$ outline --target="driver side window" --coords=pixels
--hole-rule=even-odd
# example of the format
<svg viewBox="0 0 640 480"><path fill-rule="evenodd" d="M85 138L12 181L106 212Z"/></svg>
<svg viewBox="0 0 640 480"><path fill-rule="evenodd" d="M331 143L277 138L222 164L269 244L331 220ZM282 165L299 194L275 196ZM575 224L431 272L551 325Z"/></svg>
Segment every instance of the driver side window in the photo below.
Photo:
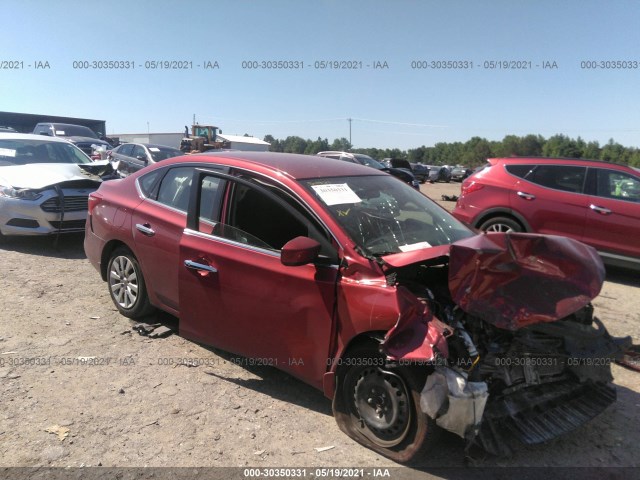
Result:
<svg viewBox="0 0 640 480"><path fill-rule="evenodd" d="M243 184L236 184L233 188L232 199L228 215L227 222L223 225L218 225L214 233L220 236L261 248L278 251L290 240L296 237L309 235L309 228L303 224L290 212L286 208L256 189Z"/></svg>

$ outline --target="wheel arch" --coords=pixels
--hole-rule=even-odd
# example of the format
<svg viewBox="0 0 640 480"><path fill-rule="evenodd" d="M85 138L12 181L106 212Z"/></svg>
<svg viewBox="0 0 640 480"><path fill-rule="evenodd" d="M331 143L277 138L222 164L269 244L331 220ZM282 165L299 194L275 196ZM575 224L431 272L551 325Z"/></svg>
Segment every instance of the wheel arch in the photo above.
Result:
<svg viewBox="0 0 640 480"><path fill-rule="evenodd" d="M345 359L352 355L361 355L370 349L380 355L385 356L380 350L379 345L386 332L376 331L360 333L352 338L336 359L335 374L335 389L332 401L332 411L338 427L349 437L368 448L399 463L410 463L417 460L432 444L437 432L435 421L422 412L419 405L419 392L423 389L427 376L433 371L423 365L400 365L389 367L380 367L400 377L408 395L409 403L413 420L407 428L405 437L399 440L397 445L383 446L366 434L354 424L354 413L349 405L342 390L344 381L348 385L350 381L348 365L341 363L338 359Z"/></svg>
<svg viewBox="0 0 640 480"><path fill-rule="evenodd" d="M107 272L109 260L113 251L120 247L123 247L127 249L135 256L132 248L123 241L118 239L113 239L106 243L103 249L101 254L100 267L100 273L103 281L107 281Z"/></svg>
<svg viewBox="0 0 640 480"><path fill-rule="evenodd" d="M531 232L532 228L525 218L519 213L511 209L499 207L487 210L477 217L473 223L474 228L478 228L485 222L493 218L500 217L509 217L518 222L523 228L525 232Z"/></svg>

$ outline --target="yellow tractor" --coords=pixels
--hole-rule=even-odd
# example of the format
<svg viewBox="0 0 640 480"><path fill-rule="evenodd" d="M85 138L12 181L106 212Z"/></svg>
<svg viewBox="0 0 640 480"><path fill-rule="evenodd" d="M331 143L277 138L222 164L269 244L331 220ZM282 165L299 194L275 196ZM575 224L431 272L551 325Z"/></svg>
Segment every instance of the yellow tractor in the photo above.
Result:
<svg viewBox="0 0 640 480"><path fill-rule="evenodd" d="M185 126L185 136L182 140L180 146L180 150L186 153L195 153L218 149L226 149L230 148L230 142L224 141L216 141L217 135L223 133L216 126L202 125L196 124L191 126L191 134L189 135L188 127Z"/></svg>

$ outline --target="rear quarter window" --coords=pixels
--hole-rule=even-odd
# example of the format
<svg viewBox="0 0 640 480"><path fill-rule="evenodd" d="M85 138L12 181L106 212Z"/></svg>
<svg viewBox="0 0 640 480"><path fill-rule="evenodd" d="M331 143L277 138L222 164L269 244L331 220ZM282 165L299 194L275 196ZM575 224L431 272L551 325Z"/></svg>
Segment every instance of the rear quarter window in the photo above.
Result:
<svg viewBox="0 0 640 480"><path fill-rule="evenodd" d="M186 212L188 207L191 184L194 168L192 167L178 167L169 169L168 173L163 178L160 184L158 191L157 201L163 204L181 211Z"/></svg>
<svg viewBox="0 0 640 480"><path fill-rule="evenodd" d="M155 185L163 172L163 170L155 170L139 178L138 181L139 188L144 197L152 198Z"/></svg>
<svg viewBox="0 0 640 480"><path fill-rule="evenodd" d="M509 173L520 178L525 178L532 169L534 165L511 164L513 165L506 165L505 167L508 173Z"/></svg>

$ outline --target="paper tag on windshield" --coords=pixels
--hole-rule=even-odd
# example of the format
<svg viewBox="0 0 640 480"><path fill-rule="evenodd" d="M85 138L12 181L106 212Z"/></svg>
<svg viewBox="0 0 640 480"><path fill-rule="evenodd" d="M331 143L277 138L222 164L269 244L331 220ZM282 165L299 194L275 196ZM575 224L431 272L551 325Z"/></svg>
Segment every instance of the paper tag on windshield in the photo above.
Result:
<svg viewBox="0 0 640 480"><path fill-rule="evenodd" d="M336 184L314 185L312 187L324 202L328 206L344 204L349 204L358 203L362 201L352 189L346 184Z"/></svg>
<svg viewBox="0 0 640 480"><path fill-rule="evenodd" d="M55 134L61 136L65 136L65 131L61 130L57 130L56 129Z"/></svg>
<svg viewBox="0 0 640 480"><path fill-rule="evenodd" d="M16 155L16 150L10 149L0 148L0 156L11 157L15 157Z"/></svg>
<svg viewBox="0 0 640 480"><path fill-rule="evenodd" d="M427 242L419 242L414 244L406 245L399 246L399 249L403 252L407 252L421 249L425 248L429 248L432 246Z"/></svg>
<svg viewBox="0 0 640 480"><path fill-rule="evenodd" d="M161 150L158 148L154 147L150 147L149 150L153 152L158 152Z"/></svg>

